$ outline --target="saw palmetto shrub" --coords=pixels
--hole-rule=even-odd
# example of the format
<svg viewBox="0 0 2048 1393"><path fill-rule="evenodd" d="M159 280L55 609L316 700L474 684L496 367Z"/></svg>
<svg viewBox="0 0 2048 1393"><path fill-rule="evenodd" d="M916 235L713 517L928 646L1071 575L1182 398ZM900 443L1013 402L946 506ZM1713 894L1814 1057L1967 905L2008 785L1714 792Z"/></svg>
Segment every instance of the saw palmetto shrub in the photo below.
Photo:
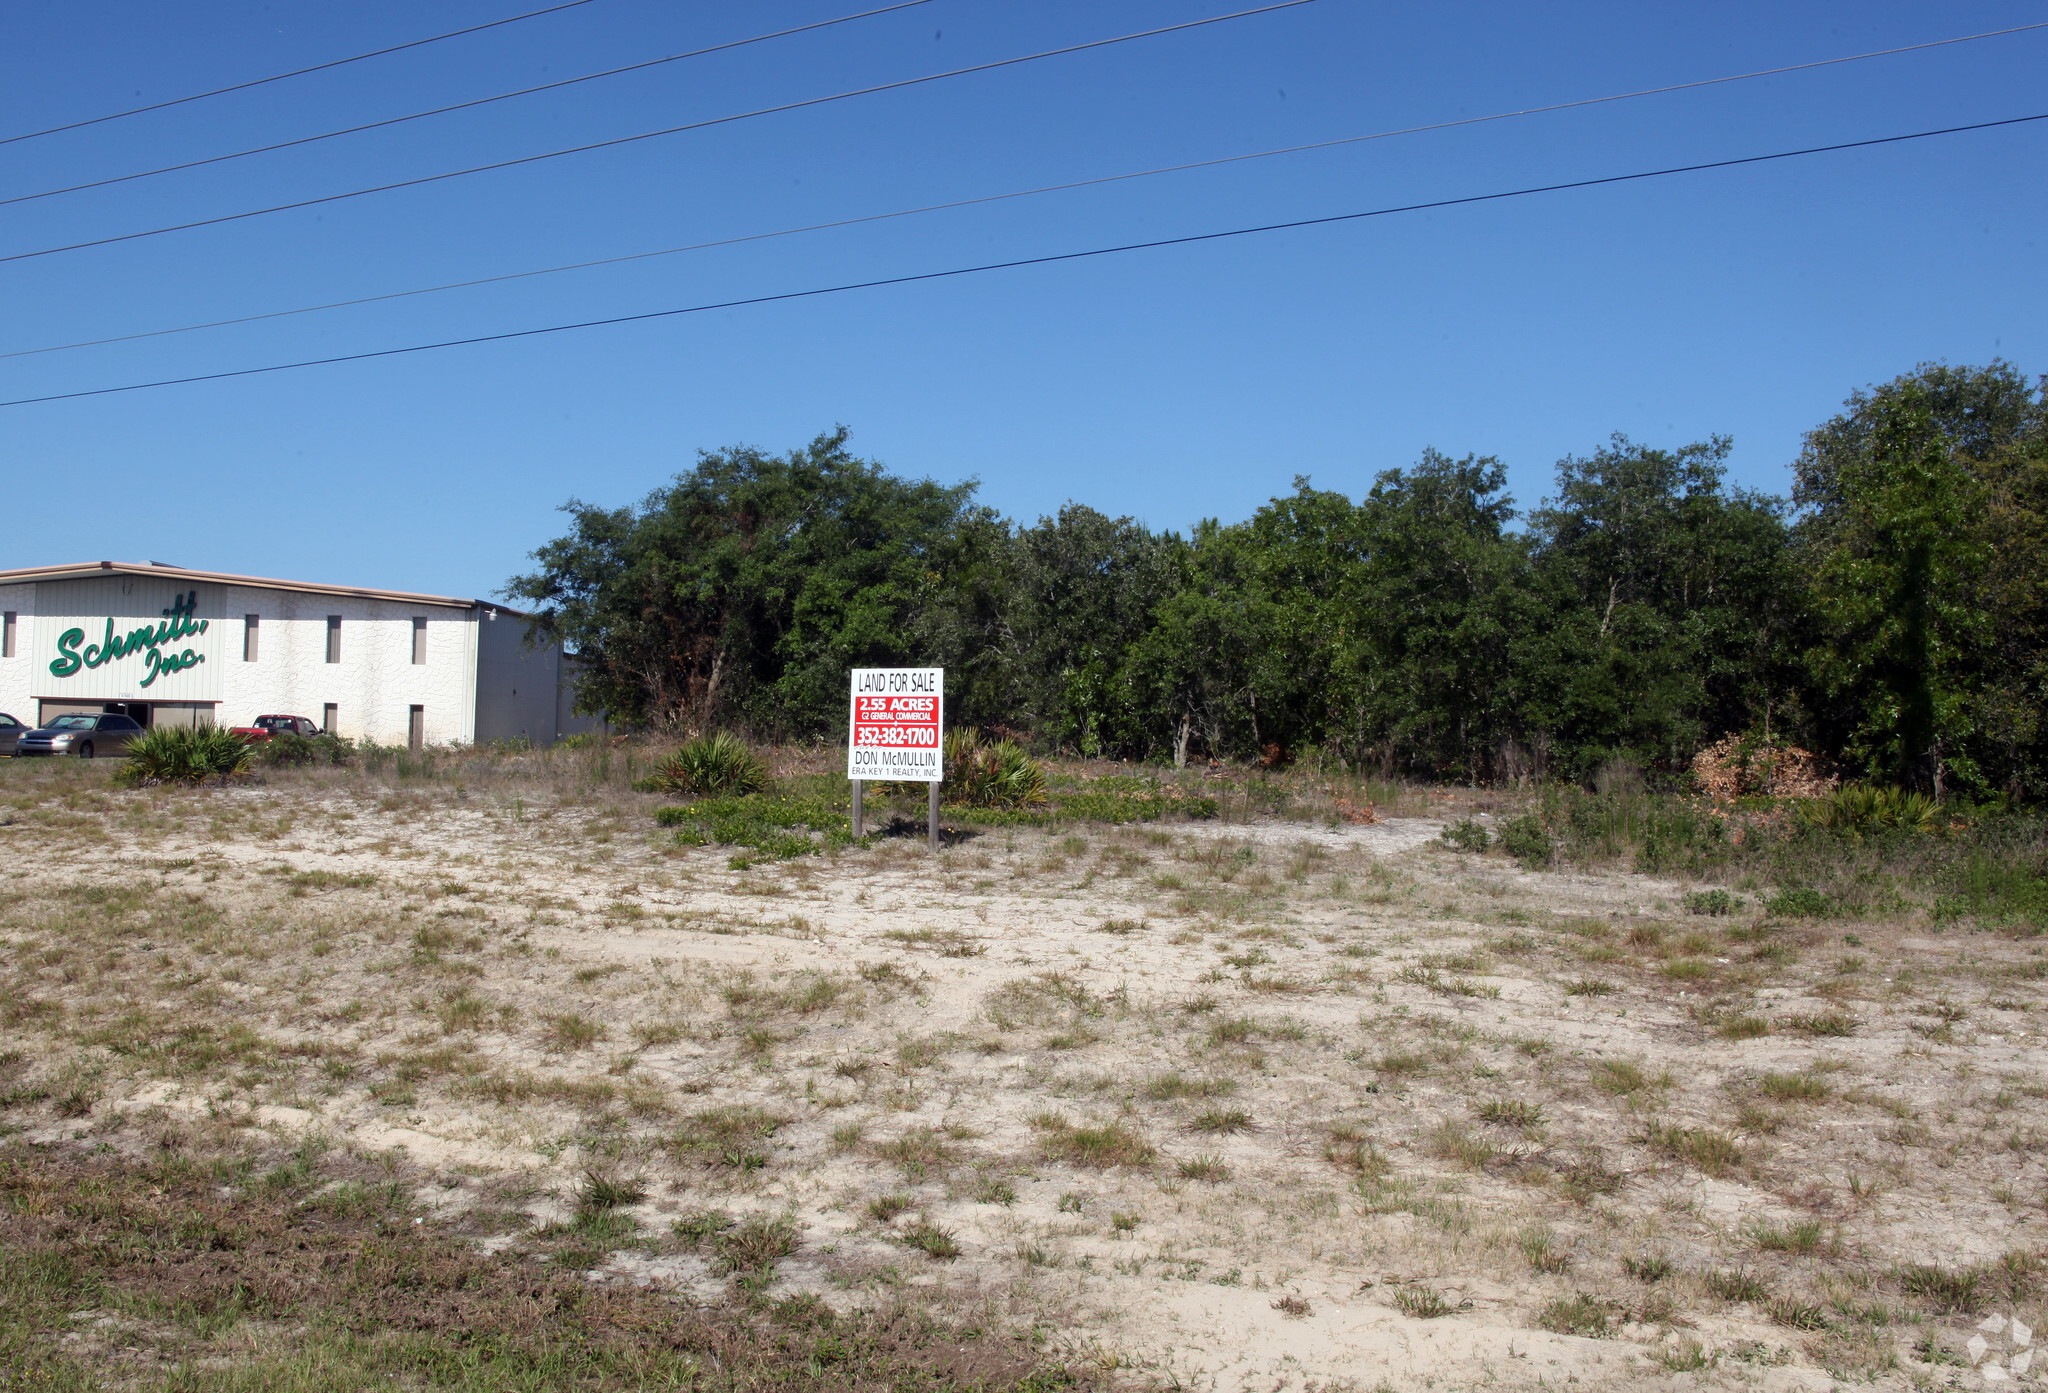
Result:
<svg viewBox="0 0 2048 1393"><path fill-rule="evenodd" d="M140 787L177 783L200 783L212 778L224 779L245 772L253 753L252 746L230 731L209 725L194 727L157 726L130 741L126 749L127 762L121 772L124 780Z"/></svg>
<svg viewBox="0 0 2048 1393"><path fill-rule="evenodd" d="M944 741L945 795L949 802L981 807L1024 808L1047 803L1047 780L1044 768L1011 740L984 740L978 731L962 728L948 733Z"/></svg>
<svg viewBox="0 0 2048 1393"><path fill-rule="evenodd" d="M767 784L767 769L746 743L734 735L723 731L691 739L658 764L652 780L657 791L698 796L742 795L757 792Z"/></svg>

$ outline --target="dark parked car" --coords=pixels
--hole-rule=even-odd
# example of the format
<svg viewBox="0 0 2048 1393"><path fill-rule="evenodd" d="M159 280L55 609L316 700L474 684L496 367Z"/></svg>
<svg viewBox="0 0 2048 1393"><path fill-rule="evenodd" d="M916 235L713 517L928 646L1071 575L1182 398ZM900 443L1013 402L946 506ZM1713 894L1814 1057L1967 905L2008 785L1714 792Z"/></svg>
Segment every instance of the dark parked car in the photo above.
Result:
<svg viewBox="0 0 2048 1393"><path fill-rule="evenodd" d="M122 754L130 740L143 733L143 727L128 716L115 714L70 714L57 717L46 726L22 733L17 740L16 754L20 756L73 755L83 758Z"/></svg>
<svg viewBox="0 0 2048 1393"><path fill-rule="evenodd" d="M7 713L0 713L0 755L13 755L16 751L17 740L27 728L19 721Z"/></svg>

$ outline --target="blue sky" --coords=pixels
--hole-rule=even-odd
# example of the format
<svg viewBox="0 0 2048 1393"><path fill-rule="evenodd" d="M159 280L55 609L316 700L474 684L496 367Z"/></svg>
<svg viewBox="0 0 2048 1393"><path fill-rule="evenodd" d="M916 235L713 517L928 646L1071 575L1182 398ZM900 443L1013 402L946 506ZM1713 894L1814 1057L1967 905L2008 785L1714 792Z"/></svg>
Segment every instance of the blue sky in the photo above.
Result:
<svg viewBox="0 0 2048 1393"><path fill-rule="evenodd" d="M1557 457L1594 450L1615 430L1660 446L1729 433L1738 483L1782 492L1801 436L1855 389L1934 359L2048 371L2048 122L1904 145L371 362L0 411L0 457L11 485L0 567L108 557L447 593L489 594L559 527L563 499L630 503L691 464L697 449L742 442L781 451L843 421L858 451L907 475L980 480L984 501L1026 520L1074 499L1163 528L1245 516L1300 475L1354 494L1426 449L1500 455L1525 506L1546 494ZM1322 0L1286 11L542 164L109 247L0 264L0 352L191 323L1766 68L2048 20L2044 4L1405 5ZM0 361L0 398L114 385L1906 132L2048 111L2048 30L1783 76L259 324ZM0 209L0 255L323 194L1228 12L1189 0L933 4L381 133ZM766 0L744 6L597 0L574 10L248 92L0 148L0 198L324 130L855 11L860 3ZM17 0L0 11L0 136L39 128L517 13L516 3L78 4Z"/></svg>

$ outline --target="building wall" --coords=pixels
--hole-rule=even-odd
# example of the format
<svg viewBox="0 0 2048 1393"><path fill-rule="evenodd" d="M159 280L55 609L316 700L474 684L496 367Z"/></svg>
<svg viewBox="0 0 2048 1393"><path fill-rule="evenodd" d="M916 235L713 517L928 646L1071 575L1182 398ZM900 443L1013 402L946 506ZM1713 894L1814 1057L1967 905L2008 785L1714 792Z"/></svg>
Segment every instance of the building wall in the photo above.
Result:
<svg viewBox="0 0 2048 1393"><path fill-rule="evenodd" d="M524 643L526 619L510 613L486 608L477 620L477 667L475 739L478 743L522 738L539 745L552 744L558 737L558 688L563 676L560 647L552 645L529 649Z"/></svg>
<svg viewBox="0 0 2048 1393"><path fill-rule="evenodd" d="M327 703L337 706L334 733L349 739L367 738L382 744L403 745L408 739L411 704L422 705L426 743L468 743L475 739L477 622L474 609L249 587L224 587L221 723L242 725L260 714L291 714L322 722ZM247 614L260 615L256 661L244 661L243 636ZM426 663L412 664L414 617L427 619ZM327 663L327 616L341 615L339 662Z"/></svg>
<svg viewBox="0 0 2048 1393"><path fill-rule="evenodd" d="M539 745L603 723L571 714L574 675L557 646L526 649L524 617L485 606L435 604L198 581L169 570L161 576L133 571L0 586L0 609L17 612L15 653L0 659L0 710L30 724L63 707L96 711L104 701L150 702L161 723L241 725L262 714L291 714L323 722L328 704L336 706L335 734L395 745L408 741L412 705L422 706L425 742L446 745L525 737ZM168 610L190 605L192 632L57 675L51 665L105 648L109 629L117 639L162 628ZM326 662L329 615L341 616L338 662ZM413 619L426 619L425 663L413 664ZM258 615L255 661L245 660L246 615Z"/></svg>
<svg viewBox="0 0 2048 1393"><path fill-rule="evenodd" d="M18 614L15 655L11 657L0 657L0 710L26 723L33 723L39 718L31 684L35 598L36 586L32 583L0 585L0 611L14 611Z"/></svg>

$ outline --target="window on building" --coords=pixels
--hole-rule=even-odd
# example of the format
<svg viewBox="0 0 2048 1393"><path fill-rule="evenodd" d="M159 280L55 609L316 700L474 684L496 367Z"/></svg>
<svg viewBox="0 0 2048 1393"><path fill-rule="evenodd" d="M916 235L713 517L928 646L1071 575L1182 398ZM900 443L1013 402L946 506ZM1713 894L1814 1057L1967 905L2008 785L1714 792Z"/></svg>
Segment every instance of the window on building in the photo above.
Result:
<svg viewBox="0 0 2048 1393"><path fill-rule="evenodd" d="M341 626L342 617L338 615L328 615L326 621L326 652L325 661L330 664L340 663Z"/></svg>
<svg viewBox="0 0 2048 1393"><path fill-rule="evenodd" d="M245 619L243 662L253 662L258 661L260 616L256 614L246 614Z"/></svg>
<svg viewBox="0 0 2048 1393"><path fill-rule="evenodd" d="M0 657L13 658L16 653L18 614L12 610L0 615Z"/></svg>
<svg viewBox="0 0 2048 1393"><path fill-rule="evenodd" d="M324 733L331 735L337 734L338 716L338 705L334 703L328 703L323 706L323 718L322 729Z"/></svg>
<svg viewBox="0 0 2048 1393"><path fill-rule="evenodd" d="M424 708L420 705L412 705L409 709L408 746L414 752L422 751L424 740Z"/></svg>
<svg viewBox="0 0 2048 1393"><path fill-rule="evenodd" d="M425 665L426 659L427 621L425 617L413 617L412 622L412 655L411 660L414 665Z"/></svg>

